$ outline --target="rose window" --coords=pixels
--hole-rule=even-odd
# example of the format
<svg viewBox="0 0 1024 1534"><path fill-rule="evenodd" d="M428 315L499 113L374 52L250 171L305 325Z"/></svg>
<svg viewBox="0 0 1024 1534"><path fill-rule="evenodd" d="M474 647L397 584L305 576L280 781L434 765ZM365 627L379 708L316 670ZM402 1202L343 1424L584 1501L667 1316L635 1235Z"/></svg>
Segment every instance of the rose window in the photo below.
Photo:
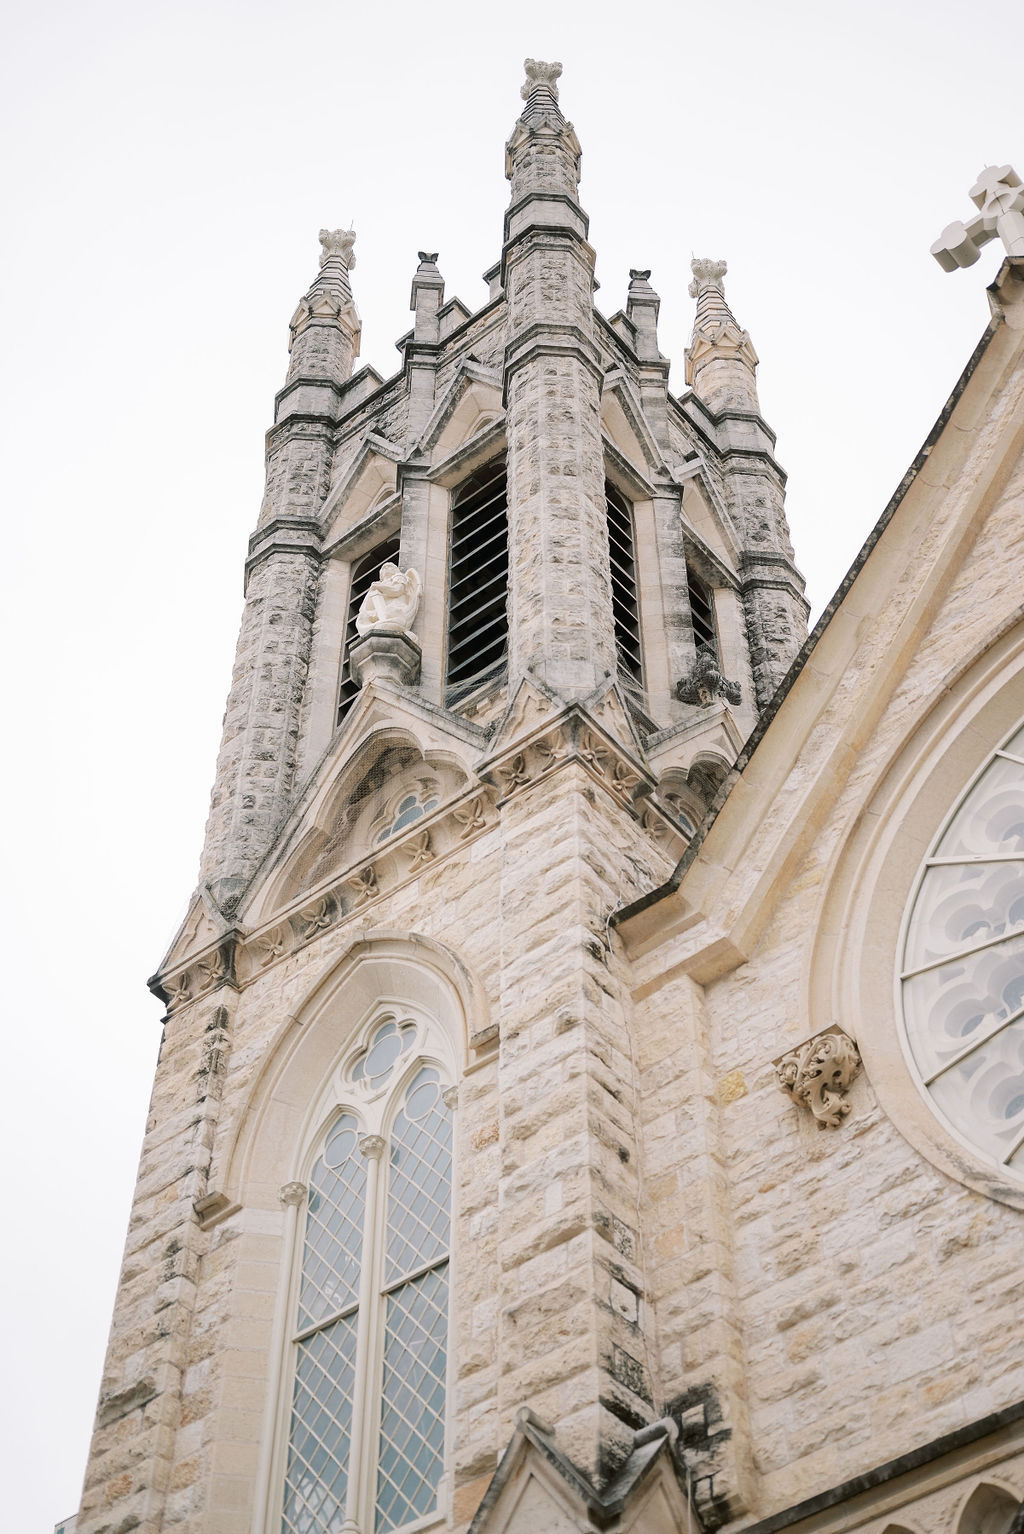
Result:
<svg viewBox="0 0 1024 1534"><path fill-rule="evenodd" d="M1024 1178L1024 728L1020 730L986 762L946 821L924 863L906 919L899 983L906 1045L917 1076L938 1114L960 1139L980 1151L990 1164Z"/></svg>

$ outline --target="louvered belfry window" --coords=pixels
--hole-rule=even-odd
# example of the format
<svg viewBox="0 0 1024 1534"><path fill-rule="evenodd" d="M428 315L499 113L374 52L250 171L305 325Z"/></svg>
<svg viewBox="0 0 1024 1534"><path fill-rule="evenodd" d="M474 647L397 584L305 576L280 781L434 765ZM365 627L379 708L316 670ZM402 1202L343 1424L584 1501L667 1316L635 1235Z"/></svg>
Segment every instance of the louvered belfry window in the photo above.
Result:
<svg viewBox="0 0 1024 1534"><path fill-rule="evenodd" d="M280 1534L335 1534L353 1525L376 1534L414 1527L437 1515L444 1468L448 1342L448 1279L452 1177L452 1117L441 1072L430 1060L417 1059L417 1023L391 1014L372 1030L366 1048L347 1072L353 1099L363 1099L364 1110L344 1109L325 1134L310 1177L295 1322L291 1403ZM365 1133L371 1114L382 1133Z"/></svg>
<svg viewBox="0 0 1024 1534"><path fill-rule="evenodd" d="M708 647L718 657L718 643L712 596L708 587L696 576L688 564L687 571L693 633L696 648Z"/></svg>
<svg viewBox="0 0 1024 1534"><path fill-rule="evenodd" d="M448 600L448 642L446 680L446 702L452 703L486 681L500 675L506 663L508 636L507 594L508 580L508 526L506 469L503 459L480 470L456 490L452 500Z"/></svg>
<svg viewBox="0 0 1024 1534"><path fill-rule="evenodd" d="M356 561L352 566L351 583L344 639L344 653L339 698L337 723L341 723L360 692L360 688L351 672L348 656L350 648L357 638L356 621L361 604L371 585L377 578L383 564L389 561L398 563L400 541L396 533Z"/></svg>
<svg viewBox="0 0 1024 1534"><path fill-rule="evenodd" d="M643 675L641 633L632 508L616 487L606 481L606 497L614 630L620 675L642 687Z"/></svg>

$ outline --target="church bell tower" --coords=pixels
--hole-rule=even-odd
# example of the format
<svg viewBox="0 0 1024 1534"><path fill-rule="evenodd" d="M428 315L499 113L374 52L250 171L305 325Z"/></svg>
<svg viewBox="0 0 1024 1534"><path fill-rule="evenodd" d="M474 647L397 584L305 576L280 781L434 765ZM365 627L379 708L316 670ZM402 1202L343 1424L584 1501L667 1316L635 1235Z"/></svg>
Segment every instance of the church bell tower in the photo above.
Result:
<svg viewBox="0 0 1024 1534"><path fill-rule="evenodd" d="M353 231L320 231L320 269L291 318L289 367L267 438L267 487L245 566L246 598L196 895L151 987L166 1006L165 1027L77 1533L386 1534L389 1530L488 1527L498 1461L527 1449L558 1455L597 1509L672 1456L681 1403L716 1400L706 1493L723 1517L742 1504L750 1466L726 1448L745 1408L728 1320L713 1321L699 1359L675 1342L678 1200L705 1229L709 1313L726 1278L712 1154L701 1124L691 1125L693 1182L684 1190L657 1192L658 1114L639 1132L639 1104L658 1097L657 1020L637 1020L637 985L612 926L615 912L668 881L806 635L806 609L783 509L784 476L758 405L755 348L727 304L724 261L693 261L694 328L685 355L687 392L671 395L650 270L631 270L624 308L608 319L594 307L594 255L579 194L581 146L559 103L560 65L527 60L522 109L505 147L510 199L486 303L474 311L446 294L436 252L420 252L397 374L360 367ZM678 1459L662 1494L681 1521Z"/></svg>

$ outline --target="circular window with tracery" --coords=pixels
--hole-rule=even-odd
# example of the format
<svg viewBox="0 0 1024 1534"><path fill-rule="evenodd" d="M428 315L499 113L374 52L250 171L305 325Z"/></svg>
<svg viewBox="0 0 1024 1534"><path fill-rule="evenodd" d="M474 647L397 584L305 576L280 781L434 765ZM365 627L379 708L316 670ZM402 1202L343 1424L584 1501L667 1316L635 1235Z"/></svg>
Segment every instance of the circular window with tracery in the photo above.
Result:
<svg viewBox="0 0 1024 1534"><path fill-rule="evenodd" d="M958 1139L982 1154L987 1163L1024 1181L1024 727L991 754L946 820L923 863L904 923L899 977L905 1045L913 1069L932 1106Z"/></svg>

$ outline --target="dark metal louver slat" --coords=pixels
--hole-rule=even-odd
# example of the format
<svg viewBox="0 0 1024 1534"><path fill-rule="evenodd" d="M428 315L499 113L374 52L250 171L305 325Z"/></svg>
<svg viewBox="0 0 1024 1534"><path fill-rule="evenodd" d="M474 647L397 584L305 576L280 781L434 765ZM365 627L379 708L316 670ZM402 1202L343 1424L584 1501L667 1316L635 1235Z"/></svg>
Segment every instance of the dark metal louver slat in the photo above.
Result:
<svg viewBox="0 0 1024 1534"><path fill-rule="evenodd" d="M393 535L364 556L353 565L344 641L344 652L337 719L339 724L348 712L361 690L351 673L348 657L350 648L357 638L356 621L363 599L378 576L381 566L388 561L397 563L399 556L399 536Z"/></svg>
<svg viewBox="0 0 1024 1534"><path fill-rule="evenodd" d="M687 574L694 641L697 647L709 646L717 656L718 650L717 633L715 624L713 602L709 591L688 567Z"/></svg>
<svg viewBox="0 0 1024 1534"><path fill-rule="evenodd" d="M448 647L446 677L446 700L451 703L502 669L507 647L508 628L507 609L508 560L507 495L504 463L483 469L458 490L453 500L449 562L448 623Z"/></svg>
<svg viewBox="0 0 1024 1534"><path fill-rule="evenodd" d="M458 560L452 560L450 568L454 577L458 571L460 579L463 571L471 569L482 559L490 558L491 551L507 550L507 522L504 517L498 526L491 522L484 530L485 535L478 544L474 544L472 551L466 550Z"/></svg>
<svg viewBox="0 0 1024 1534"><path fill-rule="evenodd" d="M632 511L627 501L614 486L606 482L606 501L610 564L613 626L620 671L635 683L643 685L643 673L639 607Z"/></svg>

